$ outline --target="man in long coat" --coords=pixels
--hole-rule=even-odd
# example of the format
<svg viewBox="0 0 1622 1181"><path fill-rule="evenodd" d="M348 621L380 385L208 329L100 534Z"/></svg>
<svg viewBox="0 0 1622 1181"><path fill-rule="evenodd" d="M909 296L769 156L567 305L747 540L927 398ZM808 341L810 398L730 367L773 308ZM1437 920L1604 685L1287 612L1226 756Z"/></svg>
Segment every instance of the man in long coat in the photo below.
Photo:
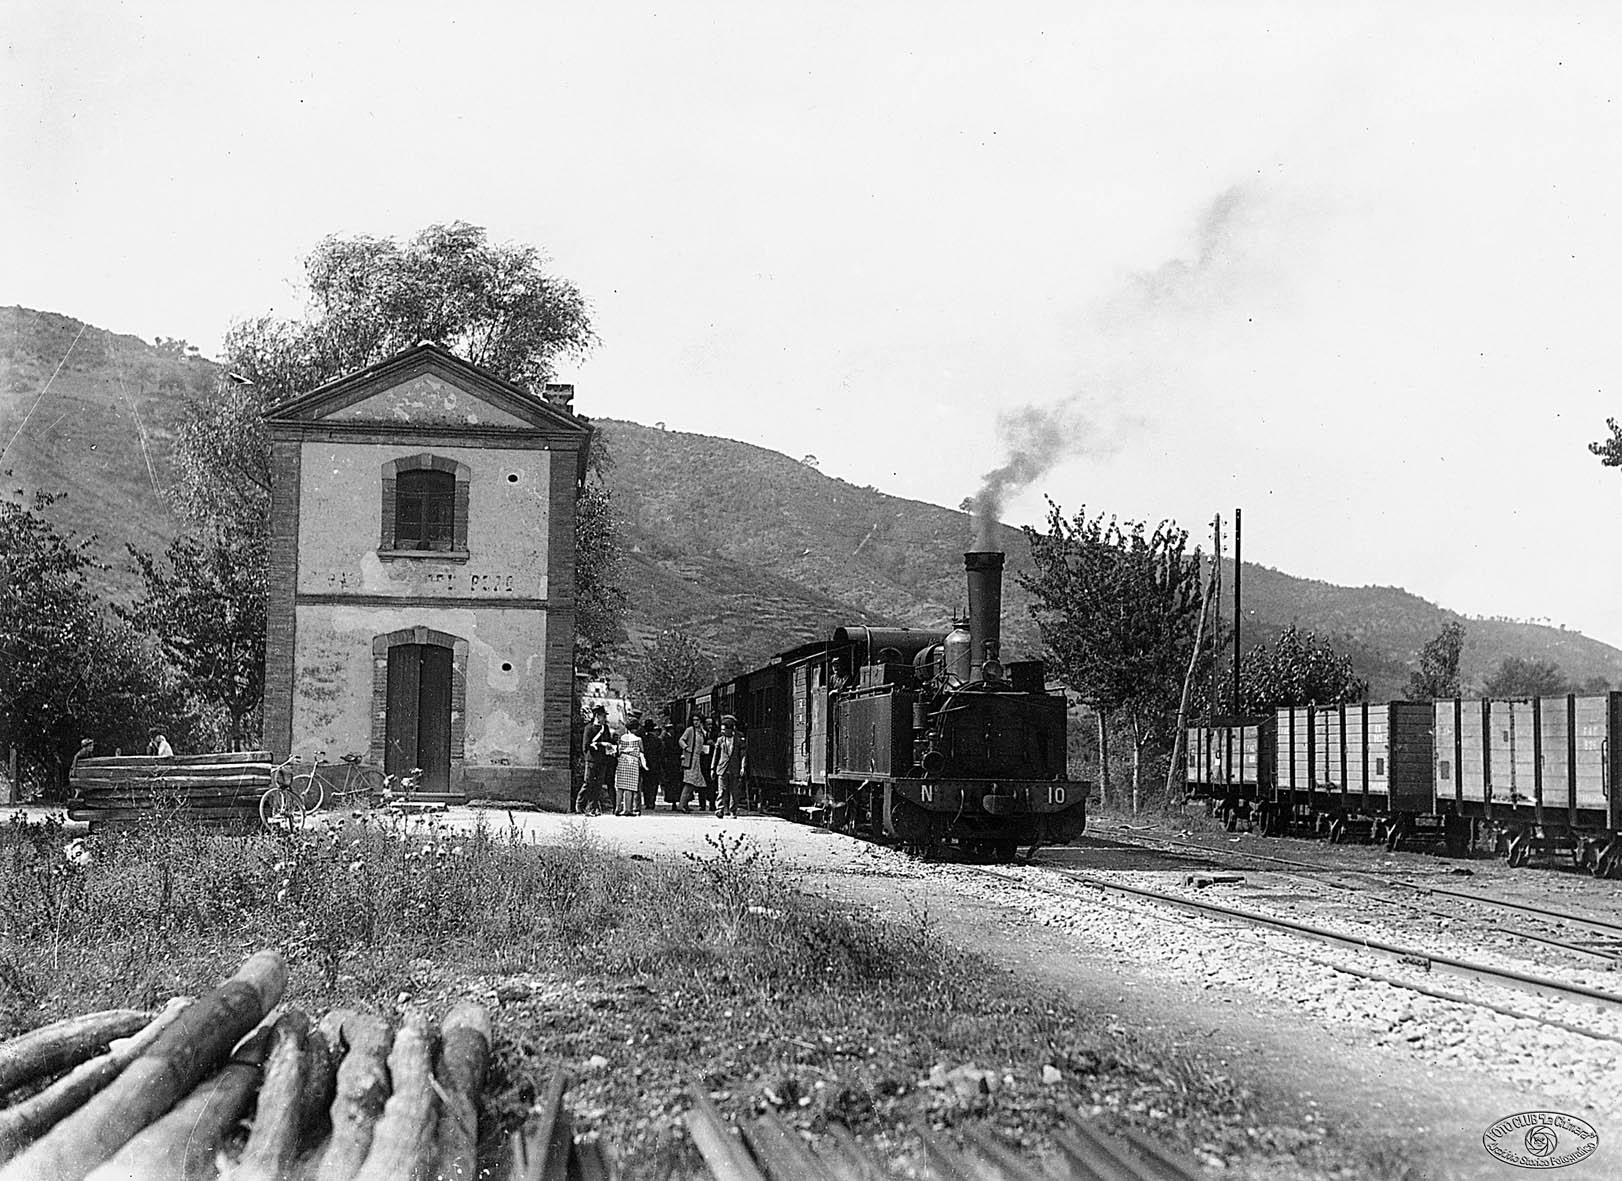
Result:
<svg viewBox="0 0 1622 1181"><path fill-rule="evenodd" d="M617 740L607 721L607 710L601 704L592 708L592 720L586 727L583 737L585 768L584 780L576 801L575 812L589 815L598 815L601 811L601 796L602 790L612 772L613 753L617 750Z"/></svg>

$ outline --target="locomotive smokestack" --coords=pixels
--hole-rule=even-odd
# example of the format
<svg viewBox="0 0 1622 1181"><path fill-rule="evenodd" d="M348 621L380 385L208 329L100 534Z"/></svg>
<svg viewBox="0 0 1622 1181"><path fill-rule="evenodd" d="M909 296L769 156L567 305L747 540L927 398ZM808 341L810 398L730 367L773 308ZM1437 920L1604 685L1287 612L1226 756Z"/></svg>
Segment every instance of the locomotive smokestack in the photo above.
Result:
<svg viewBox="0 0 1622 1181"><path fill-rule="evenodd" d="M1006 554L995 551L972 551L964 554L968 591L969 624L971 639L971 682L984 681L984 665L988 660L1000 661L1000 610L1003 568Z"/></svg>

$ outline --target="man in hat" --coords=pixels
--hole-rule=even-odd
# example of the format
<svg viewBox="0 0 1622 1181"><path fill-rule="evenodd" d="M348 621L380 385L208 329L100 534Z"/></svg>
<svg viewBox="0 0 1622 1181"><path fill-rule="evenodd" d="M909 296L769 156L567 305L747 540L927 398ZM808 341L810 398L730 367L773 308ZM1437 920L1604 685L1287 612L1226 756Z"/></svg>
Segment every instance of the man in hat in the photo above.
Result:
<svg viewBox="0 0 1622 1181"><path fill-rule="evenodd" d="M601 792L610 774L610 762L617 747L617 740L607 722L607 709L599 703L591 709L592 719L586 728L583 737L585 768L584 780L576 800L575 809L577 813L595 816L601 813Z"/></svg>
<svg viewBox="0 0 1622 1181"><path fill-rule="evenodd" d="M720 817L729 814L736 818L739 785L747 769L746 740L738 730L737 719L732 715L724 715L720 721L720 732L715 743L713 762L719 793L716 815Z"/></svg>

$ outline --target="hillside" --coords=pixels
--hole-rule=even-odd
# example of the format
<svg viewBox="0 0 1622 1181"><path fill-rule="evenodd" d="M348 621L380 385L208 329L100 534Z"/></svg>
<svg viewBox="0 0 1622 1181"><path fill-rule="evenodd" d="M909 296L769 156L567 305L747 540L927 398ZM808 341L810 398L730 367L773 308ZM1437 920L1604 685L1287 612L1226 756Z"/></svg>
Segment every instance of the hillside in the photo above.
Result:
<svg viewBox="0 0 1622 1181"><path fill-rule="evenodd" d="M158 490L169 485L169 448L187 396L213 389L216 368L210 361L147 344L136 336L117 335L62 315L17 307L0 308L0 447L4 447L0 493L10 497L40 489L68 494L52 509L57 525L97 539L93 554L113 568L106 573L106 584L115 594L124 595L135 586L124 543L150 550L162 549L176 528Z"/></svg>
<svg viewBox="0 0 1622 1181"><path fill-rule="evenodd" d="M721 438L599 419L613 463L609 476L616 511L623 519L632 652L663 627L687 628L719 659L733 654L751 663L843 624L876 623L944 628L965 600L961 555L971 542L968 518L958 511L854 486L777 452ZM176 527L158 491L168 485L168 450L186 398L212 390L218 367L174 345L162 348L86 325L62 314L0 307L0 445L6 445L4 495L41 488L69 493L53 512L60 526L97 537L96 554L113 568L103 576L106 589L122 597L133 585L124 543L159 550ZM1415 651L1457 615L1398 588L1333 586L1245 563L1246 646L1293 622L1316 630L1349 651L1376 699L1400 696ZM1473 684L1505 655L1553 659L1574 682L1598 676L1622 685L1622 651L1573 632L1531 624L1466 620L1465 680ZM1009 556L1005 592L1004 649L1011 656L1036 654L1040 645L1017 574L1029 568L1029 549L1020 530L1003 527L998 540Z"/></svg>
<svg viewBox="0 0 1622 1181"><path fill-rule="evenodd" d="M944 626L964 599L961 553L972 542L968 519L964 513L851 485L777 452L729 440L599 419L614 464L610 482L639 565L654 567L685 588L668 602L633 587L637 619L666 626L683 623L682 606L698 592L698 582L678 574L680 564L702 557L771 572L823 597L809 615L818 621L830 604L846 604L848 621L863 622L862 610L879 620L914 626ZM1317 631L1350 654L1376 700L1401 697L1417 650L1458 615L1397 587L1339 587L1247 563L1244 568L1245 646L1270 638L1290 623ZM1622 651L1574 632L1533 624L1468 620L1461 670L1467 685L1478 681L1505 656L1547 657L1575 682L1598 676L1622 685ZM1004 526L998 540L1008 555L1003 638L1009 655L1035 654L1040 645L1017 574L1029 568L1029 547L1021 531ZM737 617L723 611L693 621L695 632L719 653L735 650L748 660L768 655L775 647L751 648L743 633L734 641L716 632L717 620ZM783 646L820 633L822 628L761 628L751 619L748 638L778 634ZM1232 562L1225 562L1225 586L1232 587Z"/></svg>

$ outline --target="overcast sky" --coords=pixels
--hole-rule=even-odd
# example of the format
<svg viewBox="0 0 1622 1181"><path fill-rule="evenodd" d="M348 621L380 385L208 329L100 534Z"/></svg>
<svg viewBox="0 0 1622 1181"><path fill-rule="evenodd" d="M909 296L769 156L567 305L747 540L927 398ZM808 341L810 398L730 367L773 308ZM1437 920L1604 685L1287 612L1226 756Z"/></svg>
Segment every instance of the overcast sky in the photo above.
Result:
<svg viewBox="0 0 1622 1181"><path fill-rule="evenodd" d="M1622 478L1585 451L1622 407L1615 376L1622 347L1622 5L1449 3L837 3L228 5L7 0L0 8L0 301L66 313L118 332L185 337L211 355L234 318L300 311L300 260L325 233L401 236L456 218L538 247L590 299L602 346L570 373L582 412L746 440L819 462L829 475L954 507L1021 442L1053 465L1006 501L1004 520L1037 523L1044 501L1180 523L1202 536L1213 513L1244 507L1246 559L1339 584L1396 584L1459 612L1550 618L1622 646L1617 550Z"/></svg>

